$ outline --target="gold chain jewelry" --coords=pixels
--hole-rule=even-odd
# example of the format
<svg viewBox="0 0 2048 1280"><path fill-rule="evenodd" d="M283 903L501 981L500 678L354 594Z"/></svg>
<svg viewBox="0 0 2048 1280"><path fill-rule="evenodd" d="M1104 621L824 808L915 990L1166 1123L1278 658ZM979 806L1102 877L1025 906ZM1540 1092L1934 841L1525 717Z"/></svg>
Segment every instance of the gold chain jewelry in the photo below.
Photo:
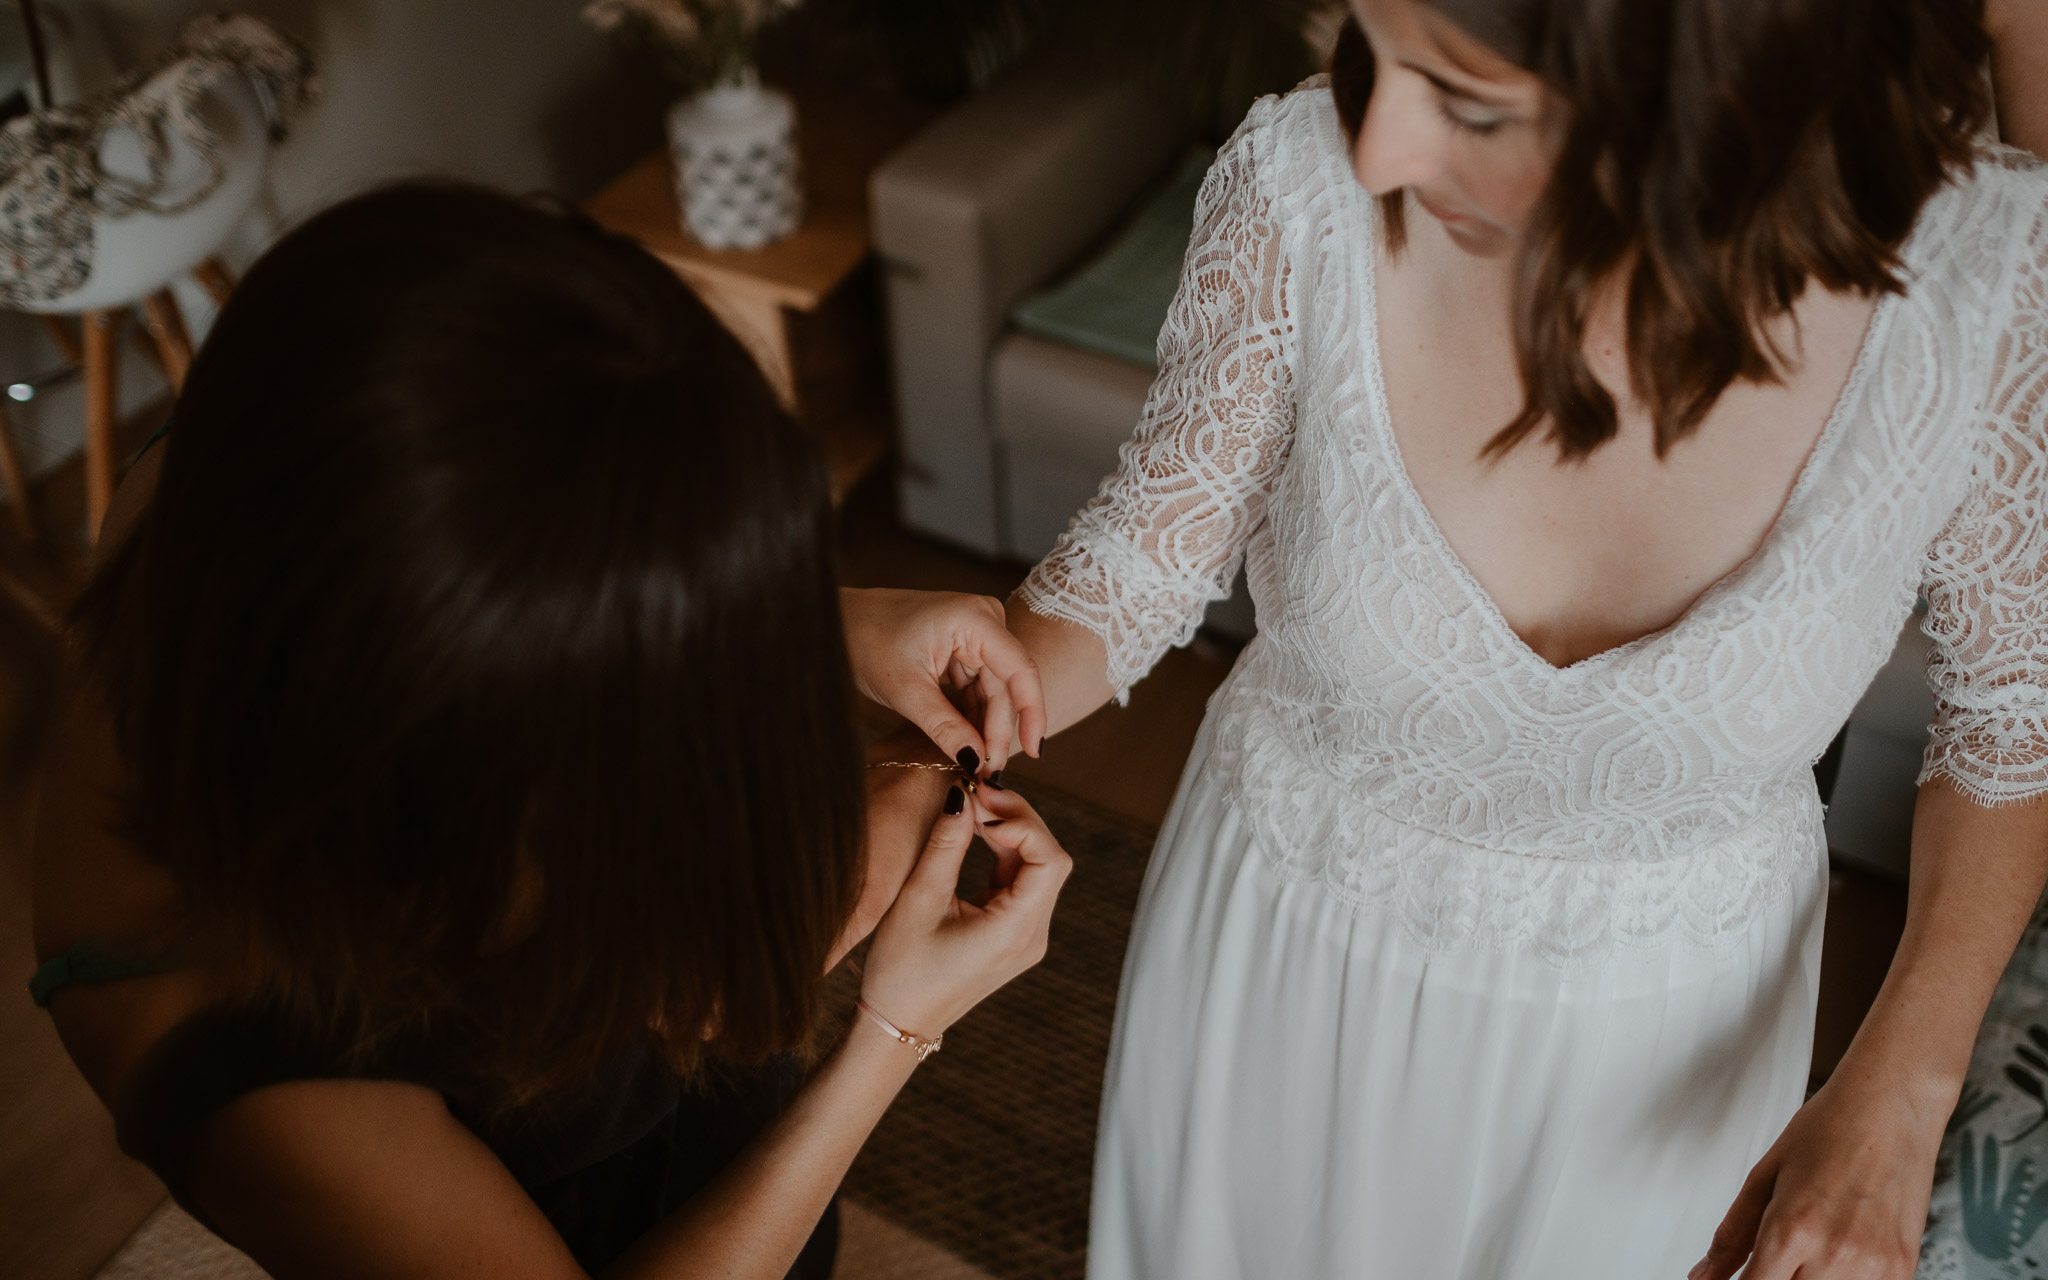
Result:
<svg viewBox="0 0 2048 1280"><path fill-rule="evenodd" d="M858 999L857 1008L894 1039L912 1048L917 1053L917 1061L921 1063L932 1054L938 1052L942 1045L943 1033L936 1037L926 1038L900 1029L868 1004L864 999Z"/></svg>
<svg viewBox="0 0 2048 1280"><path fill-rule="evenodd" d="M889 768L942 771L955 774L967 793L972 794L977 790L977 780L975 776L956 764L948 763L885 761L867 763L866 768Z"/></svg>

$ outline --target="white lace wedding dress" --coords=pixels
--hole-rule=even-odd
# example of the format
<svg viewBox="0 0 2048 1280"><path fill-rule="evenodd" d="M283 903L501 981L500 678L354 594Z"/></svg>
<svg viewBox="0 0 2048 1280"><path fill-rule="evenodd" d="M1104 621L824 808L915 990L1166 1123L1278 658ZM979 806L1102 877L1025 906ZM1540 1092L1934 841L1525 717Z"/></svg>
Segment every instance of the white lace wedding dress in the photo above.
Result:
<svg viewBox="0 0 2048 1280"><path fill-rule="evenodd" d="M1246 553L1260 631L1215 699L1149 870L1127 960L1100 1126L1089 1271L1094 1280L1363 1277L1415 1280L1678 1280L1700 1256L1748 1170L1800 1103L1807 1078L1826 875L1822 817L1810 769L1888 654L1924 588L1940 712L1926 769L1989 804L2048 792L2048 175L2014 151L1995 152L1931 200L1904 254L1910 288L1878 305L1853 372L1781 515L1756 554L1665 630L1559 670L1522 644L1443 539L1407 478L1389 426L1375 327L1376 211L1354 179L1326 85L1259 103L1209 175L1148 410L1116 473L1026 585L1031 607L1099 633L1119 693L1194 629Z"/></svg>

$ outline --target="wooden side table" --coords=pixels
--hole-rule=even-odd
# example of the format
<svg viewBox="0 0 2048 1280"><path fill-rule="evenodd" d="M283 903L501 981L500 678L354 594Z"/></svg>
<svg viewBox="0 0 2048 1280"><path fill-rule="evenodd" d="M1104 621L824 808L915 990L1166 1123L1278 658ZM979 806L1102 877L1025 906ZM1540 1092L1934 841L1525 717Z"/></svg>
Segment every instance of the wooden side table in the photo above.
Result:
<svg viewBox="0 0 2048 1280"><path fill-rule="evenodd" d="M864 269L871 252L866 183L876 165L934 115L923 105L818 86L784 87L797 101L799 153L805 176L805 220L793 235L756 251L708 250L682 229L667 150L651 153L586 204L586 211L603 226L632 237L674 270L750 351L783 404L816 435L830 467L836 501L882 457L891 436L885 358L873 281Z"/></svg>

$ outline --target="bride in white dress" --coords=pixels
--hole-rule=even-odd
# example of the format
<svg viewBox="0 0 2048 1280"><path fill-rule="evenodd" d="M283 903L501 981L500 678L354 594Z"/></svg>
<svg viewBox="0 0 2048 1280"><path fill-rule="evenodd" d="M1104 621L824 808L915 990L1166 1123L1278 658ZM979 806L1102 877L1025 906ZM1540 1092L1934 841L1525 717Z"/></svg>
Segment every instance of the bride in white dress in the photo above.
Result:
<svg viewBox="0 0 2048 1280"><path fill-rule="evenodd" d="M1101 1122L1088 1269L1093 1280L1354 1277L1406 1280L1726 1280L1858 1280L1911 1274L1935 1154L1985 1003L2048 869L2048 173L2016 151L1973 148L1978 18L1962 0L1873 0L1856 6L1657 0L1580 7L1519 0L1353 0L1352 69L1257 104L1209 174L1148 410L1116 473L1009 605L1009 628L1036 665L994 639L971 655L940 634L942 603L848 602L857 675L881 697L918 682L862 648L896 626L926 674L980 682L1025 747L1128 690L1247 564L1260 630L1215 698L1149 870L1126 964ZM1811 771L1925 593L1939 708L1916 817L1909 927L1883 994L1829 1083L1805 1104L1827 857ZM1674 50L1648 91L1667 116L1631 116L1626 56L1645 38ZM1893 117L1854 116L1890 91L1927 93ZM1557 196L1551 175L1576 164L1584 199ZM992 767L1014 748L1006 727L983 743ZM1627 233L1602 261L1600 216ZM1700 22L1645 37L1631 21Z"/></svg>

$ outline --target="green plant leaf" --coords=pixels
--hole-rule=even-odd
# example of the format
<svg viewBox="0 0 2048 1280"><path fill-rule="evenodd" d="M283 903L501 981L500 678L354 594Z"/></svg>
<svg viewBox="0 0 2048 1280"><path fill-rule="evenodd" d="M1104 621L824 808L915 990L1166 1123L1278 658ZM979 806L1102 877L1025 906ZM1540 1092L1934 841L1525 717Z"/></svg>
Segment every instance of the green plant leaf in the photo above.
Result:
<svg viewBox="0 0 2048 1280"><path fill-rule="evenodd" d="M1951 1134L1981 1114L1996 1102L2000 1095L1973 1083L1966 1082L1961 1092L1956 1109L1945 1126L1944 1134Z"/></svg>
<svg viewBox="0 0 2048 1280"><path fill-rule="evenodd" d="M2004 1072L2007 1079L2023 1092L2041 1102L2048 1103L2048 1095L2039 1079L2022 1066L2008 1064Z"/></svg>
<svg viewBox="0 0 2048 1280"><path fill-rule="evenodd" d="M1968 1129L1961 1136L1958 1182L1964 1235L1972 1250L1992 1261L2005 1261L2026 1245L2048 1220L2048 1196L2042 1196L2032 1157L2020 1156L2013 1163L2010 1173L2001 1186L2001 1159L1997 1140L1988 1134L1979 1148Z"/></svg>

